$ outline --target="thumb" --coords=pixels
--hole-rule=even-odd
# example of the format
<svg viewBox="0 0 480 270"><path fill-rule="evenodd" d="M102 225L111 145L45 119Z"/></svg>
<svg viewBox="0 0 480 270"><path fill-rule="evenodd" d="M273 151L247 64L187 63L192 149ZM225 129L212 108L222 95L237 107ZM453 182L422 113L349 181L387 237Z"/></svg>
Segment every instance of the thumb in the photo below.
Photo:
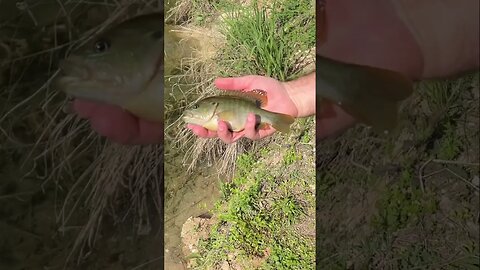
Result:
<svg viewBox="0 0 480 270"><path fill-rule="evenodd" d="M243 90L250 87L253 81L259 77L261 76L249 75L247 76L238 77L224 78L217 78L214 82L217 88L225 90Z"/></svg>

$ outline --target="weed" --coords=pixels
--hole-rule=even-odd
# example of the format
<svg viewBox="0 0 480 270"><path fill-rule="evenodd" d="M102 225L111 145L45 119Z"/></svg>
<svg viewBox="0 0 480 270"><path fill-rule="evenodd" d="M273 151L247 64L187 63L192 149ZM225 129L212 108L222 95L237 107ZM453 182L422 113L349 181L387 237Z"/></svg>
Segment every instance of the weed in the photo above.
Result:
<svg viewBox="0 0 480 270"><path fill-rule="evenodd" d="M305 265L305 262L303 260L312 258L314 255L311 248L307 245L313 244L307 239L301 238L293 239L289 239L285 238L283 241L281 240L273 245L271 254L268 259L267 263L264 265L263 269L313 269L313 265L311 266ZM289 244L283 243L283 242L287 242Z"/></svg>
<svg viewBox="0 0 480 270"><path fill-rule="evenodd" d="M249 173L252 169L255 162L255 161L252 154L248 153L242 153L238 158L236 163L237 165L237 171L239 175L245 175Z"/></svg>
<svg viewBox="0 0 480 270"><path fill-rule="evenodd" d="M435 198L422 193L421 189L412 186L412 172L406 169L402 174L399 183L393 184L381 198L379 204L379 215L373 218L374 225L379 227L388 232L397 230L419 221L423 215L434 213L437 208L437 202Z"/></svg>
<svg viewBox="0 0 480 270"><path fill-rule="evenodd" d="M242 140L229 146L214 140L193 140L172 128L168 128L168 133L179 139L168 143L178 145L183 149L188 149L193 141L192 154L187 156L201 164L208 162L224 163L231 162L226 168L235 168L234 179L220 184L221 198L215 204L214 215L218 220L211 230L208 239L201 241L196 259L199 269L218 268L227 260L236 264L242 269L313 269L314 245L311 237L305 237L301 234L308 230L313 230L314 220L303 213L313 213L313 158L303 160L304 153L296 147L301 138L308 144L314 136L314 123L306 120L300 127L311 130L304 136L288 137L281 135L253 143L247 140ZM203 85L182 94L181 103L171 106L169 118L176 114L179 108L207 93L212 93L211 81L214 76L232 76L248 74L266 75L281 80L288 80L296 77L303 73L306 66L314 62L313 51L315 44L315 16L311 1L304 0L298 1L286 0L261 2L253 1L248 4L241 5L236 1L209 1L206 8L214 7L210 15L199 7L198 11L189 10L182 23L189 27L207 25L213 29L219 25L226 42L219 42L219 51L210 61L208 66L193 64L184 69L186 80L195 85ZM268 142L287 141L292 147L286 150ZM183 63L194 63L183 58ZM172 8L173 13L181 10ZM191 8L196 3L188 3ZM302 230L294 227L302 225ZM299 133L293 129L291 133ZM179 128L172 123L172 127Z"/></svg>
<svg viewBox="0 0 480 270"><path fill-rule="evenodd" d="M437 154L439 159L451 160L457 157L461 152L462 143L461 138L458 137L456 133L456 126L451 123L452 122L447 122L444 126L444 132L443 137L439 140L438 145L439 145L438 154Z"/></svg>
<svg viewBox="0 0 480 270"><path fill-rule="evenodd" d="M296 161L301 159L301 156L298 155L296 151L292 146L286 153L283 158L284 165L288 166L289 165L293 164Z"/></svg>
<svg viewBox="0 0 480 270"><path fill-rule="evenodd" d="M305 218L305 212L313 212L313 203L311 199L313 191L304 182L308 182L304 174L285 167L283 161L279 160L275 166L265 166L264 160L268 160L268 156L254 160L251 154L243 154L238 157L237 166L238 173L231 183L222 183L222 202L217 202L215 213L219 220L218 225L212 230L209 238L203 242L199 251L198 263L200 268L217 265L225 258L225 254L235 254L235 262L240 265L246 265L260 259L259 269L313 269L314 248L313 239L301 235L292 228ZM291 165L305 161L296 157L291 160ZM297 175L295 179L280 177L293 174ZM299 201L311 201L309 205L303 204ZM296 193L299 189L304 191L301 196ZM289 150L285 150L284 155L288 155ZM252 265L244 268L252 270Z"/></svg>
<svg viewBox="0 0 480 270"><path fill-rule="evenodd" d="M255 1L248 7L234 11L230 17L225 18L225 28L223 29L227 44L220 60L223 66L232 68L224 70L228 76L244 74L257 74L269 76L284 81L295 78L308 63L306 59L310 49L315 45L315 24L313 10L310 6L312 1L302 0L295 3L291 1L278 1L270 6L260 7ZM300 51L300 55L296 54Z"/></svg>
<svg viewBox="0 0 480 270"><path fill-rule="evenodd" d="M473 76L467 75L457 79L420 83L416 88L415 94L401 107L408 120L399 127L399 133L389 137L378 137L367 132L364 128L356 127L336 139L322 141L317 152L317 199L318 203L317 230L318 245L323 249L317 249L318 264L324 269L478 269L478 194L472 187L470 180L478 175L478 134L479 117L478 72ZM427 162L437 159L445 162ZM429 184L419 186L419 181Z"/></svg>
<svg viewBox="0 0 480 270"><path fill-rule="evenodd" d="M285 220L289 226L290 225L293 224L300 215L302 212L302 210L300 206L295 200L295 199L291 197L286 197L288 198L283 198L278 201L274 203L273 207L274 215L278 215L278 219L281 220Z"/></svg>

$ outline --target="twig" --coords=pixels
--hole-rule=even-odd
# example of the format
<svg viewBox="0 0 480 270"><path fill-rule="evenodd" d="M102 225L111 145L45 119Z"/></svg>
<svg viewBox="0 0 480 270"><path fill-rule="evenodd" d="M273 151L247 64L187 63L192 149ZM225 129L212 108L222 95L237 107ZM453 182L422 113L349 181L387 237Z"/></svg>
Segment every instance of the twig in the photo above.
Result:
<svg viewBox="0 0 480 270"><path fill-rule="evenodd" d="M419 179L421 191L424 193L425 191L425 186L423 173L424 169L433 159L429 159L431 160L428 160L420 167L419 172Z"/></svg>
<svg viewBox="0 0 480 270"><path fill-rule="evenodd" d="M472 163L456 161L450 160L432 159L431 161L436 163L449 164L455 164L469 166L480 166L480 163Z"/></svg>
<svg viewBox="0 0 480 270"><path fill-rule="evenodd" d="M458 178L464 182L468 185L470 185L470 186L478 191L480 190L480 188L476 186L466 179L459 175L453 171L447 168L445 168L445 169Z"/></svg>
<svg viewBox="0 0 480 270"><path fill-rule="evenodd" d="M432 162L444 164L456 164L468 166L477 166L480 164L476 163L467 163L455 161L447 160L433 159L429 159L420 167L419 172L419 177L420 187L423 193L424 191L425 193L425 186L424 179L438 173L442 171L447 171L461 180L479 192L480 188L473 184L469 181L448 168L443 168L440 170L434 172L427 175L423 175L424 170L427 165Z"/></svg>

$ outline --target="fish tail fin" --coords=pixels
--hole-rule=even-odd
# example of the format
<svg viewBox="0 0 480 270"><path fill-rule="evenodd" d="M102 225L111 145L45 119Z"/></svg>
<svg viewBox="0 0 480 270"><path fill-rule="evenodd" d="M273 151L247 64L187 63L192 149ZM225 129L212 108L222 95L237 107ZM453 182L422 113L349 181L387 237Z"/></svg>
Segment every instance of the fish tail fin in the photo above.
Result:
<svg viewBox="0 0 480 270"><path fill-rule="evenodd" d="M336 103L348 113L360 121L368 125L372 126L374 130L381 132L390 131L396 127L398 120L398 106L400 102L408 97L413 91L413 83L406 77L399 73L393 71L365 66L343 63L331 60L323 57L317 56L317 92L318 98L325 98Z"/></svg>
<svg viewBox="0 0 480 270"><path fill-rule="evenodd" d="M278 131L282 132L283 133L288 133L290 130L290 126L294 121L295 120L292 116L284 114L277 113L273 113L267 117L269 121L268 121L272 126L274 128Z"/></svg>

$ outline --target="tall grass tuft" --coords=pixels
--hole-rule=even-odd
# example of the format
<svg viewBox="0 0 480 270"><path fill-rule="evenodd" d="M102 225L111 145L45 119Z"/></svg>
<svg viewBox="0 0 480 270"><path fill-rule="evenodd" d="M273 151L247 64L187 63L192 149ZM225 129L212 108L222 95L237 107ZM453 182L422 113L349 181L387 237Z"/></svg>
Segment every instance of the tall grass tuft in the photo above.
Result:
<svg viewBox="0 0 480 270"><path fill-rule="evenodd" d="M251 5L232 12L231 16L225 16L222 30L225 36L227 44L220 57L221 66L225 67L224 75L259 74L275 78L282 81L290 80L298 76L308 63L308 56L315 43L315 21L313 11L309 6L309 1L300 1L293 3L289 1L281 1L275 2L270 5L260 6L255 0Z"/></svg>

